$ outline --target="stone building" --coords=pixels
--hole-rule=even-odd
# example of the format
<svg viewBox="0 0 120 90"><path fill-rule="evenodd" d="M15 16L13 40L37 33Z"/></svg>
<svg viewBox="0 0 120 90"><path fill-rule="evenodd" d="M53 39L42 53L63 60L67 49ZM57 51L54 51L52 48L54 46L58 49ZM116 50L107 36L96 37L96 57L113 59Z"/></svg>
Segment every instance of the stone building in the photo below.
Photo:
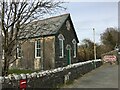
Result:
<svg viewBox="0 0 120 90"><path fill-rule="evenodd" d="M14 64L17 65L15 66L21 68L25 69L42 70L50 69L54 68L61 67L74 63L78 62L77 55L77 44L79 43L74 27L71 19L70 14L65 14L63 15L57 16L33 22L25 26L27 27L26 32L22 33L20 38L19 43L21 43L25 40L26 40L20 47L18 43L18 45L17 54L18 58ZM27 34L26 33L27 31L31 32ZM31 30L31 25L33 29Z"/></svg>

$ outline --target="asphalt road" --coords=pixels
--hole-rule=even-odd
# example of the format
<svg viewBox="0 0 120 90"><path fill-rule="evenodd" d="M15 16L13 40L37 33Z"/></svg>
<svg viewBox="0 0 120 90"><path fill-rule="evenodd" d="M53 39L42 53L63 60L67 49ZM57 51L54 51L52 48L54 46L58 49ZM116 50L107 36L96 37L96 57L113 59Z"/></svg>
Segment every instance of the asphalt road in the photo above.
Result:
<svg viewBox="0 0 120 90"><path fill-rule="evenodd" d="M74 81L72 84L63 86L62 88L118 88L118 66L116 65L104 64L104 65L86 74L82 77Z"/></svg>

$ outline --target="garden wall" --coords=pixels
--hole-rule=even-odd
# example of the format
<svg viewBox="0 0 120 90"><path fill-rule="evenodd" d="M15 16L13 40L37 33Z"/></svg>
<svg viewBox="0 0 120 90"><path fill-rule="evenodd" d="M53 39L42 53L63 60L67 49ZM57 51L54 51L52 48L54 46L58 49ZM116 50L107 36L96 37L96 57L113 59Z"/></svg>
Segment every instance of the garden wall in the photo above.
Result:
<svg viewBox="0 0 120 90"><path fill-rule="evenodd" d="M89 61L77 63L70 65L69 65L65 67L61 67L54 69L43 71L37 73L35 72L31 74L26 74L14 75L16 74L9 75L6 77L0 77L0 82L2 85L2 89L4 90L8 88L13 88L17 90L19 90L20 86L21 79L22 80L26 81L26 87L28 88L32 88L32 90L36 89L37 88L57 88L61 85L67 83L68 81L72 81L77 78L80 77L85 74L91 71L96 68L100 67L102 64L101 60L91 60L93 61ZM92 63L94 62L95 64ZM24 82L23 84L25 84Z"/></svg>

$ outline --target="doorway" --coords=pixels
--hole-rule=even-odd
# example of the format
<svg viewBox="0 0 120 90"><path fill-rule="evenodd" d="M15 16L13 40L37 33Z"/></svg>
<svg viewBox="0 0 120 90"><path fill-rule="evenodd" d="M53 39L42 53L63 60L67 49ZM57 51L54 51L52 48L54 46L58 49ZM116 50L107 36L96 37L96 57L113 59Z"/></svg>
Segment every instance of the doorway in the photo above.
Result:
<svg viewBox="0 0 120 90"><path fill-rule="evenodd" d="M70 65L71 63L71 46L69 45L66 46L67 52L67 64Z"/></svg>

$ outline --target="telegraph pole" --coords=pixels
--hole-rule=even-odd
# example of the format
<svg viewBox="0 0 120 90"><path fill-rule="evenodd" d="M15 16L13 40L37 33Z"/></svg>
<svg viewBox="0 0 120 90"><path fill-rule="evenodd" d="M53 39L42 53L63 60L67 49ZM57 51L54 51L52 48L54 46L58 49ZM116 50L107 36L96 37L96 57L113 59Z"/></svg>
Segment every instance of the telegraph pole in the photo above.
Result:
<svg viewBox="0 0 120 90"><path fill-rule="evenodd" d="M96 51L95 38L95 29L93 27L93 36L94 48L94 60L97 60L96 59ZM95 69L96 67L95 61L93 62Z"/></svg>
<svg viewBox="0 0 120 90"><path fill-rule="evenodd" d="M95 39L95 29L93 27L93 34L94 46L94 60L96 60L96 50Z"/></svg>

